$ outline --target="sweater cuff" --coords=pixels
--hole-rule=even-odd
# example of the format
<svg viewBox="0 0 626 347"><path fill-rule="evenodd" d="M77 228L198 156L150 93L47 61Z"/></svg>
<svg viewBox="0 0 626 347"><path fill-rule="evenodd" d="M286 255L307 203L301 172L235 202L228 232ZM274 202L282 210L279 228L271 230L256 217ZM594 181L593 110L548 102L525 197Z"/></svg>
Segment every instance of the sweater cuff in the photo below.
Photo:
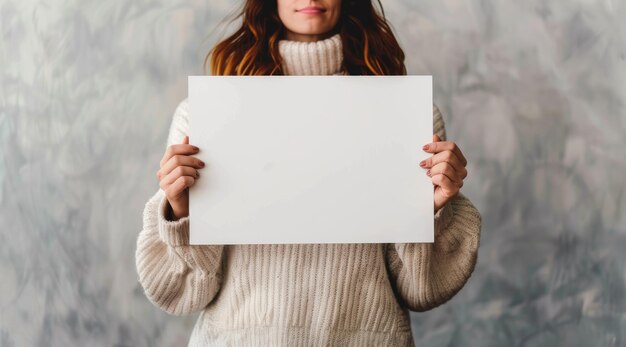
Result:
<svg viewBox="0 0 626 347"><path fill-rule="evenodd" d="M435 235L436 235L442 232L446 229L453 219L454 215L453 201L455 198L450 200L435 213L434 218Z"/></svg>
<svg viewBox="0 0 626 347"><path fill-rule="evenodd" d="M158 226L160 238L170 246L180 246L189 245L189 216L182 217L176 221L171 221L166 218L166 208L168 204L168 201L165 195L163 195L159 204L158 213Z"/></svg>

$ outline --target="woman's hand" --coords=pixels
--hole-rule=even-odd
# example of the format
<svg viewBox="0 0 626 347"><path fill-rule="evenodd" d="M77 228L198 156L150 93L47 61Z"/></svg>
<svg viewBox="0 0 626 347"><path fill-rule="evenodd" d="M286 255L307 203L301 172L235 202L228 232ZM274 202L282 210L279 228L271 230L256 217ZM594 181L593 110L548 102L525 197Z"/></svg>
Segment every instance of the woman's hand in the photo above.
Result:
<svg viewBox="0 0 626 347"><path fill-rule="evenodd" d="M205 164L200 160L191 156L199 151L198 147L189 144L189 136L184 136L182 144L173 144L168 147L160 163L160 168L157 172L157 176L161 188L165 191L167 199L171 208L168 212L172 215L165 217L170 220L176 220L189 215L189 199L188 188L192 186L199 177L199 173L198 169L203 168Z"/></svg>
<svg viewBox="0 0 626 347"><path fill-rule="evenodd" d="M457 194L463 185L463 180L467 175L467 171L465 167L467 165L467 161L459 148L454 142L448 141L442 141L436 133L433 137L433 142L428 144L424 145L423 150L429 153L434 153L434 155L420 162L420 166L429 170L425 173L431 178L434 185L434 207L435 213Z"/></svg>

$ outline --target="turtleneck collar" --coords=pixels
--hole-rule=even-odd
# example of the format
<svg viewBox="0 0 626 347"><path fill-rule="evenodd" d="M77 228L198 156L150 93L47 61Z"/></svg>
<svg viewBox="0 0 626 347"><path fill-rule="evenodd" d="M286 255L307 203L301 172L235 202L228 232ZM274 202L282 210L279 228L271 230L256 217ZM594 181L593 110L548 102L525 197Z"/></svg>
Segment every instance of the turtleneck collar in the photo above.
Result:
<svg viewBox="0 0 626 347"><path fill-rule="evenodd" d="M341 68L343 57L341 35L338 33L325 39L312 42L308 42L287 40L279 40L278 46L283 62L284 75L342 75Z"/></svg>

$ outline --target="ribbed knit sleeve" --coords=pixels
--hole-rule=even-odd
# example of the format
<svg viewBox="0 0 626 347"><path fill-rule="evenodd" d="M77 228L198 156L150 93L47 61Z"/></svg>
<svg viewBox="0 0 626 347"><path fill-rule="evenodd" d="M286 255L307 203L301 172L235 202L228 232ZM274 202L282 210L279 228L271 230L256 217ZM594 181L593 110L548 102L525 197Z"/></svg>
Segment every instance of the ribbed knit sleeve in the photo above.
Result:
<svg viewBox="0 0 626 347"><path fill-rule="evenodd" d="M224 245L189 245L189 215L174 221L166 219L166 207L168 203L164 191L160 188L146 203L143 212L143 227L138 236L135 257L139 281L148 299L155 305L168 313L176 315L185 315L201 310L211 302L220 289L222 273L221 264ZM182 143L182 139L188 132L188 108L186 98L177 107L170 126L166 148L175 143Z"/></svg>
<svg viewBox="0 0 626 347"><path fill-rule="evenodd" d="M464 194L460 193L436 212L434 219L434 243L396 243L387 245L386 260L396 295L403 306L413 311L425 311L441 305L450 299L465 285L476 266L481 228L481 214ZM434 131L442 140L446 140L445 126L442 115L438 107L434 104L433 112Z"/></svg>

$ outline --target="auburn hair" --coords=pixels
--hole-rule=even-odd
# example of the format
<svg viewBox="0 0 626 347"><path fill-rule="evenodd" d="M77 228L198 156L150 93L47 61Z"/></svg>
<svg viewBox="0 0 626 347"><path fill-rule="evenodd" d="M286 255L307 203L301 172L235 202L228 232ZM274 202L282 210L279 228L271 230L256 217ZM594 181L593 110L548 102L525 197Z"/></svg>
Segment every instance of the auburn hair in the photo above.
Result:
<svg viewBox="0 0 626 347"><path fill-rule="evenodd" d="M242 18L242 24L234 33L211 48L206 57L203 64L205 71L208 63L211 75L284 75L282 68L282 58L278 49L278 41L284 38L285 29L278 15L277 0L245 0L242 9L230 22ZM378 1L382 16L376 11L371 0L342 0L341 11L335 31L340 33L343 49L343 60L341 69L349 75L406 75L405 55L385 18L382 4Z"/></svg>

